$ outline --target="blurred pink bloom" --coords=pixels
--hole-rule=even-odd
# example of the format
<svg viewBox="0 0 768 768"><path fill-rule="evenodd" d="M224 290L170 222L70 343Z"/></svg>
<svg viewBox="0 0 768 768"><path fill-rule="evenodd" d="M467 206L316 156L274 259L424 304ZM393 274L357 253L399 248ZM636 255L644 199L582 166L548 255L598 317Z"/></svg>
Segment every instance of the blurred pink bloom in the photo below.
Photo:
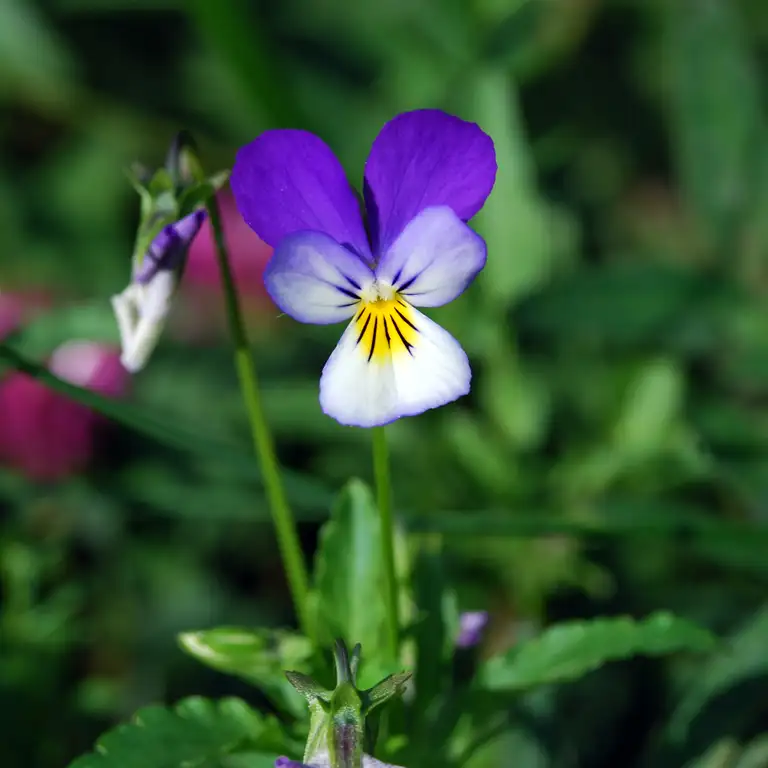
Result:
<svg viewBox="0 0 768 768"><path fill-rule="evenodd" d="M225 304L210 222L206 220L191 246L180 287L181 299L178 303L179 312L173 328L188 341L200 341L218 337L226 328ZM264 287L263 271L273 251L249 228L238 211L231 193L228 189L218 195L224 231L234 276L246 322L252 330L261 331L271 318L279 315Z"/></svg>
<svg viewBox="0 0 768 768"><path fill-rule="evenodd" d="M88 408L54 392L26 374L12 373L0 382L0 463L12 467L33 479L43 481L57 480L85 467L92 456L100 417ZM70 341L59 346L50 357L48 366L52 373L67 381L111 397L120 397L127 391L129 376L119 362L119 350L90 341ZM10 332L18 320L14 320L12 301L5 295L0 302L0 338ZM19 307L17 318L21 316L24 307Z"/></svg>
<svg viewBox="0 0 768 768"><path fill-rule="evenodd" d="M252 298L263 299L265 303L269 302L263 280L263 272L273 250L262 241L244 221L237 208L229 190L218 195L218 199L227 246L232 261L231 265L238 290L244 298ZM190 247L183 280L188 286L201 287L219 295L221 291L221 282L210 221L206 220Z"/></svg>

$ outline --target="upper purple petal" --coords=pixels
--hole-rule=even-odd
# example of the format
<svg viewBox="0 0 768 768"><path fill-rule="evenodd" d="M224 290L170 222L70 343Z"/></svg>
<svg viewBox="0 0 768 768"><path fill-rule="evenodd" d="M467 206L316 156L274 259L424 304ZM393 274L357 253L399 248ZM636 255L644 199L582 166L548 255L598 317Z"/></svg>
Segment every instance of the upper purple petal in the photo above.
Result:
<svg viewBox="0 0 768 768"><path fill-rule="evenodd" d="M409 222L424 208L445 205L451 207L461 220L467 221L481 209L494 184L497 167L492 139L476 125L438 110L419 110L399 115L385 125L374 142L365 169L365 198L374 253L382 256Z"/></svg>
<svg viewBox="0 0 768 768"><path fill-rule="evenodd" d="M244 219L262 240L275 248L285 236L298 231L323 232L341 244L350 248L370 262L370 249L363 224L358 198L348 182L343 169L331 150L321 139L305 131L290 129L276 129L265 132L237 152L230 183L239 210Z"/></svg>

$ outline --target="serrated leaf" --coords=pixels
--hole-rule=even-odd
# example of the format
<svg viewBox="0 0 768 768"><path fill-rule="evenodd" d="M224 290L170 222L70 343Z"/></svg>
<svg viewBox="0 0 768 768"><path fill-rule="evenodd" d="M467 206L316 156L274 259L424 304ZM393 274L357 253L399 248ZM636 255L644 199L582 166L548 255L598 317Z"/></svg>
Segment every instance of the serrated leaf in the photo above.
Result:
<svg viewBox="0 0 768 768"><path fill-rule="evenodd" d="M490 659L482 668L480 674L483 686L489 690L519 690L534 686L568 681L576 679L608 662L640 655L664 655L682 651L707 652L716 646L716 638L705 629L662 611L640 621L627 617L603 618L590 621L565 622L547 629L538 637L513 648L503 656Z"/></svg>
<svg viewBox="0 0 768 768"><path fill-rule="evenodd" d="M184 650L204 664L220 671L237 676L260 687L282 707L302 718L306 712L306 705L285 677L285 670L308 669L313 651L311 642L305 637L296 633L279 630L224 627L208 630L184 633L179 636L180 645Z"/></svg>
<svg viewBox="0 0 768 768"><path fill-rule="evenodd" d="M342 491L329 519L322 528L315 566L318 612L330 638L341 637L350 645L362 643L363 664L378 657L384 643L384 602L382 598L382 572L380 556L380 527L377 509L369 488L360 480L352 480Z"/></svg>
<svg viewBox="0 0 768 768"><path fill-rule="evenodd" d="M69 768L183 768L191 768L219 758L244 743L256 745L264 727L264 721L260 715L239 699L226 699L217 703L197 696L181 701L174 709L157 706L146 707L137 713L132 722L120 725L107 733L98 741L94 752L76 759Z"/></svg>

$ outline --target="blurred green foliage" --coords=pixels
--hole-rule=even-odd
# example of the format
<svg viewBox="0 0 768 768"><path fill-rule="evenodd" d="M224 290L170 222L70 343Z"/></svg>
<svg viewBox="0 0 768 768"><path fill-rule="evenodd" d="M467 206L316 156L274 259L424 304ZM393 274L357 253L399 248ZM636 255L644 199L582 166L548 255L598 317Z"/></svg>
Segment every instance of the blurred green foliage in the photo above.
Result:
<svg viewBox="0 0 768 768"><path fill-rule="evenodd" d="M421 605L444 605L430 590L432 568L446 568L461 608L491 608L495 612L487 651L504 651L552 620L670 610L735 639L706 658L618 662L573 683L494 702L507 716L472 763L478 766L766 766L768 501L768 122L768 11L763 0L291 0L275 3L238 0L0 0L0 291L44 294L55 308L20 333L20 347L34 362L68 337L115 338L107 299L126 282L138 213L137 198L121 170L136 159L158 165L179 126L193 130L208 168L229 167L237 147L267 127L291 125L316 131L333 147L353 179L360 179L369 145L383 123L401 110L434 105L478 122L495 140L499 164L498 186L474 224L489 242L489 265L466 296L434 315L460 339L474 365L473 393L457 404L397 424L390 430L398 517L426 547L440 538L447 557L437 565L422 553L416 587ZM178 651L176 633L218 625L281 626L293 621L220 318L210 312L208 334L191 340L183 324L196 299L182 296L177 325L135 385L131 403L118 404L90 470L57 485L40 485L1 467L0 766L55 768L87 750L108 725L153 702L199 694L239 696L260 705L251 688L198 666ZM317 404L318 375L338 330L298 325L264 302L250 318L264 396L308 554L335 490L351 475L370 477L368 435L324 418ZM216 711L198 712L216 743Z"/></svg>

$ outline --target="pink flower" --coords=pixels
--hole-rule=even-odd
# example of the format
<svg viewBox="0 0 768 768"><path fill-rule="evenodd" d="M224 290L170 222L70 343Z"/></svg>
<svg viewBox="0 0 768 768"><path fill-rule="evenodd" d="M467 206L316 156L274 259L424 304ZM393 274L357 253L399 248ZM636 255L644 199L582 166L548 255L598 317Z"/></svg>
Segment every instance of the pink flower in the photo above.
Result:
<svg viewBox="0 0 768 768"><path fill-rule="evenodd" d="M12 373L0 383L0 463L12 467L32 479L42 481L58 480L87 466L93 453L100 417L88 408L54 392L26 374ZM49 370L62 379L110 397L119 397L126 393L129 377L119 362L119 351L94 342L77 340L64 343L55 350L48 362ZM0 338L14 329L7 296L0 303Z"/></svg>
<svg viewBox="0 0 768 768"><path fill-rule="evenodd" d="M227 191L218 195L218 199L227 246L232 261L231 265L239 292L245 297L263 298L267 296L263 280L264 268L273 250L261 240L247 225L238 211L231 193ZM221 292L221 281L210 221L206 220L190 246L187 263L184 274L183 281L192 286L202 287L217 292Z"/></svg>
<svg viewBox="0 0 768 768"><path fill-rule="evenodd" d="M210 221L206 220L190 246L187 262L181 283L181 317L176 329L189 340L210 337L212 327L217 333L225 328L224 303L221 280ZM218 195L221 217L235 282L248 320L250 325L263 325L270 310L276 316L279 311L274 308L264 287L263 274L264 268L272 253L272 249L261 240L247 225L238 210L228 189Z"/></svg>

